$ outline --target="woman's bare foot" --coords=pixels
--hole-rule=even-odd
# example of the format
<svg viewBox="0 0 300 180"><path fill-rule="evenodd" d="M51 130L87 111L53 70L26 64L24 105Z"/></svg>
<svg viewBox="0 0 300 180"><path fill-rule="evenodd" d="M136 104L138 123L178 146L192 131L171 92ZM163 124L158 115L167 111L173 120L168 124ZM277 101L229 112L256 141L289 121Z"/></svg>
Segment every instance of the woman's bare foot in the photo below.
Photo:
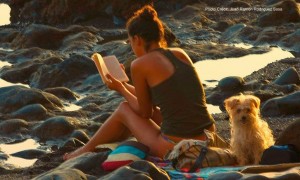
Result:
<svg viewBox="0 0 300 180"><path fill-rule="evenodd" d="M63 161L64 159L65 161L81 155L87 152L91 152L89 150L85 150L87 149L83 146L84 147L81 147L74 151L70 153L65 153L63 157Z"/></svg>

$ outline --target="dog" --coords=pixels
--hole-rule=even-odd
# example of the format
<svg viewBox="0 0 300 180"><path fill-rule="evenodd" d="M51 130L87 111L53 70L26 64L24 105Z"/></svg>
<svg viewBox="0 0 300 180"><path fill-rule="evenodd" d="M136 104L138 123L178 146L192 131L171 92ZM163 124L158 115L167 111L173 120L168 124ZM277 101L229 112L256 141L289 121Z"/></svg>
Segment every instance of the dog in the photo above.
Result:
<svg viewBox="0 0 300 180"><path fill-rule="evenodd" d="M274 145L274 138L271 130L266 122L260 118L260 100L258 97L251 95L241 95L233 96L225 100L224 103L225 108L229 115L231 131L231 136L230 143L231 149L236 158L239 165L259 164L263 151L272 145Z"/></svg>

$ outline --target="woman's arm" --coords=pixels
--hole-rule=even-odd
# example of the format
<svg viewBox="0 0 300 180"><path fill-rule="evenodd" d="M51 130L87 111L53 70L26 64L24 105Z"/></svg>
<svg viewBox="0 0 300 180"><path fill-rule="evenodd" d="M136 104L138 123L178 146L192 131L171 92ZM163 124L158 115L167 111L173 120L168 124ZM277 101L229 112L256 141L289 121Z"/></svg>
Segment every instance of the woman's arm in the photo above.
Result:
<svg viewBox="0 0 300 180"><path fill-rule="evenodd" d="M131 94L136 95L135 88L135 87L128 83L124 82L123 84L125 87Z"/></svg>
<svg viewBox="0 0 300 180"><path fill-rule="evenodd" d="M110 75L108 74L106 77L110 80L105 84L107 85L109 89L114 90L120 93L128 102L131 108L136 112L140 111L139 110L139 107L136 96L135 95L131 93L131 91L126 88L124 84Z"/></svg>
<svg viewBox="0 0 300 180"><path fill-rule="evenodd" d="M147 68L144 62L140 60L137 60L131 63L131 75L134 86L139 109L137 113L141 116L148 119L152 117L153 113L153 105L151 100L150 89L148 85L146 75L147 77Z"/></svg>

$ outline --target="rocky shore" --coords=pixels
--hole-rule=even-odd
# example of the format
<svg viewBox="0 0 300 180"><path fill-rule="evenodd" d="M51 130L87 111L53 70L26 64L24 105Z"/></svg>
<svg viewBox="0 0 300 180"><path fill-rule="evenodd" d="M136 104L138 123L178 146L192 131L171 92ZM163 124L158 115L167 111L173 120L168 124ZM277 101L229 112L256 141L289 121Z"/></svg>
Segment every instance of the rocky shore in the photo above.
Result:
<svg viewBox="0 0 300 180"><path fill-rule="evenodd" d="M15 85L0 88L0 144L20 142L26 139L35 139L45 148L34 149L16 153L19 158L38 159L31 167L21 168L5 163L9 156L0 150L0 179L50 179L55 176L61 179L117 179L122 173L129 179L142 176L146 179L168 179L166 172L145 161L137 162L117 172L106 172L99 166L107 157L108 151L104 149L99 152L87 154L78 158L63 162L62 155L85 144L123 99L118 93L109 90L102 82L95 66L90 58L94 51L104 55L116 55L125 66L128 74L131 61L135 58L129 44L126 43L127 33L124 27L124 23L134 10L152 1L123 0L103 1L94 0L70 1L52 0L48 1L30 0L0 0L0 3L8 3L11 8L11 25L0 26L0 60L12 64L0 68L0 78ZM185 1L173 0L171 1L154 1L154 6L165 24L168 46L184 48L194 62L209 59L219 59L227 57L240 57L250 54L262 54L270 51L270 47L279 47L294 54L294 58L288 58L273 62L245 77L229 76L218 81L217 87L206 87L205 90L208 104L219 106L222 112L213 114L217 125L218 133L227 140L231 139L227 112L224 111L223 102L228 97L241 93L255 95L261 99L261 116L269 123L276 139L276 144L294 144L300 151L300 77L300 2L291 0L245 0L241 1L229 0L191 0ZM254 46L247 49L227 44L245 43Z"/></svg>

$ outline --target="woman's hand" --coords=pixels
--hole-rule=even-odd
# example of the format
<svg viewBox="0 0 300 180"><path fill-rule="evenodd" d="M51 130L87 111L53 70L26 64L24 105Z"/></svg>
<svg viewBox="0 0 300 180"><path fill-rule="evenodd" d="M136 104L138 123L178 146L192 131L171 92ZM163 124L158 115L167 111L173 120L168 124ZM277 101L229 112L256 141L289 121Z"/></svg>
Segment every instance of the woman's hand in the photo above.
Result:
<svg viewBox="0 0 300 180"><path fill-rule="evenodd" d="M108 88L112 90L114 90L118 92L122 92L120 91L125 88L121 81L118 80L113 77L109 74L108 75L107 73L106 78L109 80L105 82Z"/></svg>

